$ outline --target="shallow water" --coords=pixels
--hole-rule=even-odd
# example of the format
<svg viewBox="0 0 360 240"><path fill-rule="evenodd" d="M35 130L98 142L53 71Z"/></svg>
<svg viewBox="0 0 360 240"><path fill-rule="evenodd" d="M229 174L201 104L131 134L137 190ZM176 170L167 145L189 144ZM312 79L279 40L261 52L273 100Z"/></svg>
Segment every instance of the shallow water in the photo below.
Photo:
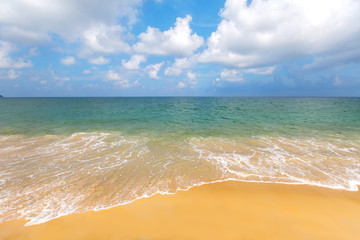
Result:
<svg viewBox="0 0 360 240"><path fill-rule="evenodd" d="M178 190L210 182L229 180L271 182L294 184L305 184L355 191L360 180L360 98L190 98L6 98L0 100L0 222L24 217L30 220L28 224L41 223L66 214L107 208L159 193L174 193Z"/></svg>

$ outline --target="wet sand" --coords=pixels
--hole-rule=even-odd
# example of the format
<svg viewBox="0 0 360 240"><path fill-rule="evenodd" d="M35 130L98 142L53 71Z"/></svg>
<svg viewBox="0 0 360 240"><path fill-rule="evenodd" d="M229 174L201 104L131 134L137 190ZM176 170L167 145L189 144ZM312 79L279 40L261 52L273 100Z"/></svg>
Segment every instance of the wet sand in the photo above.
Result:
<svg viewBox="0 0 360 240"><path fill-rule="evenodd" d="M0 239L143 239L286 239L360 239L360 192L353 192L300 185L267 184L257 183L225 182L205 185L191 189L185 192L181 191L173 195L157 195L147 199L141 199L127 205L116 207L106 210L88 212L66 216L38 225L24 227L25 220L19 220L0 223Z"/></svg>

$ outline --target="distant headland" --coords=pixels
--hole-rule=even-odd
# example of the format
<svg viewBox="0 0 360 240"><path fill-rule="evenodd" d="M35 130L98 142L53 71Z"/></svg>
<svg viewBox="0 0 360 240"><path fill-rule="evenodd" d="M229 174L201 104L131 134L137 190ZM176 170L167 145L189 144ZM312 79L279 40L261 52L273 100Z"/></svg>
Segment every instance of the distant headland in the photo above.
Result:
<svg viewBox="0 0 360 240"><path fill-rule="evenodd" d="M3 98L2 94L1 96L0 94L0 98Z"/></svg>

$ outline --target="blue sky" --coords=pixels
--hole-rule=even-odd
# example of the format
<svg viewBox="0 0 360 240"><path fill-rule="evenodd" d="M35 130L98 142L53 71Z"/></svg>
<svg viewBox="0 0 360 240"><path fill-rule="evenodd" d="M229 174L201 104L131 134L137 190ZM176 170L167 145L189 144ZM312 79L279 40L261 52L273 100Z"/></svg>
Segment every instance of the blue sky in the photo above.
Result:
<svg viewBox="0 0 360 240"><path fill-rule="evenodd" d="M0 94L6 96L229 96L360 96L360 0L228 0L224 1L206 0L91 0L0 0Z"/></svg>

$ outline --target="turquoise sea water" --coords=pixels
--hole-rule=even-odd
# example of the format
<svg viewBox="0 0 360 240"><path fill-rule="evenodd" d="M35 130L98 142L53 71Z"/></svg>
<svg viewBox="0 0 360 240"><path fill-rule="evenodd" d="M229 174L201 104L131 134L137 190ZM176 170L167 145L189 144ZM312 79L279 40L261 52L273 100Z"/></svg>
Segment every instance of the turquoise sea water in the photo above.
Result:
<svg viewBox="0 0 360 240"><path fill-rule="evenodd" d="M360 124L360 98L204 98L167 98L162 98L5 98L0 100L0 134L5 135L22 134L20 135L70 134L78 132L92 132L117 131L131 135L154 135L159 136L168 134L205 137L212 136L244 136L248 137L261 135L282 136L302 136L351 135L359 132Z"/></svg>
<svg viewBox="0 0 360 240"><path fill-rule="evenodd" d="M26 217L31 225L72 213L107 208L159 193L166 194L210 182L232 180L314 185L324 187L355 190L360 182L360 98L185 98L6 98L0 99L0 221Z"/></svg>

